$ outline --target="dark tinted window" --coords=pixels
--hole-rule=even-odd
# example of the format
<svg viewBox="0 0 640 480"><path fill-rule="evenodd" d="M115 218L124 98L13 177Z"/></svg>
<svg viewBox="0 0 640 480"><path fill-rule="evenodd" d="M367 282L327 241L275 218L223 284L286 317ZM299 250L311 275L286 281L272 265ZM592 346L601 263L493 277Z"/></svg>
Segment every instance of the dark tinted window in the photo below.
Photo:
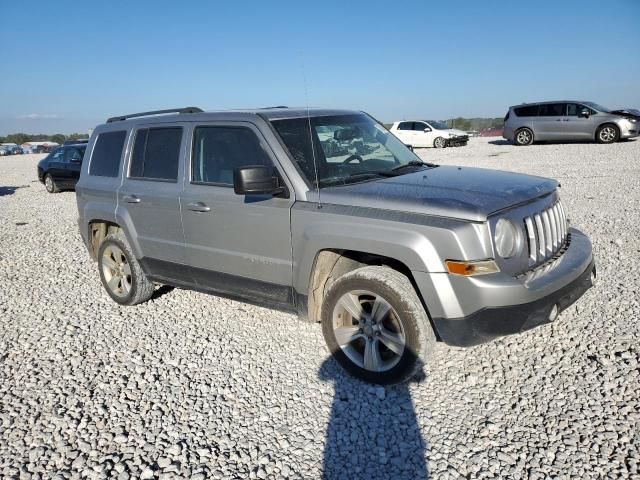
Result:
<svg viewBox="0 0 640 480"><path fill-rule="evenodd" d="M247 128L229 127L199 127L195 129L193 153L192 181L228 185L233 185L233 169L240 167L254 165L272 166L271 160L262 147L259 140L253 131Z"/></svg>
<svg viewBox="0 0 640 480"><path fill-rule="evenodd" d="M538 114L538 105L530 105L532 106L519 107L514 109L515 113L518 117L528 117L537 116Z"/></svg>
<svg viewBox="0 0 640 480"><path fill-rule="evenodd" d="M63 148L59 148L55 150L50 154L49 161L58 162L62 162L64 158L64 150Z"/></svg>
<svg viewBox="0 0 640 480"><path fill-rule="evenodd" d="M413 123L411 122L401 122L398 126L398 130L413 130Z"/></svg>
<svg viewBox="0 0 640 480"><path fill-rule="evenodd" d="M155 128L138 130L133 149L129 177L177 181L182 127L170 127L168 128Z"/></svg>
<svg viewBox="0 0 640 480"><path fill-rule="evenodd" d="M565 115L565 108L566 104L560 103L555 103L553 104L541 104L539 107L539 116L561 116Z"/></svg>
<svg viewBox="0 0 640 480"><path fill-rule="evenodd" d="M570 116L579 116L582 111L585 110L589 111L590 115L595 113L593 110L584 105L580 104L573 103L569 103L568 105L567 103L567 115Z"/></svg>
<svg viewBox="0 0 640 480"><path fill-rule="evenodd" d="M423 132L425 128L429 128L427 127L429 126L424 123L420 122L415 122L413 125L413 130Z"/></svg>
<svg viewBox="0 0 640 480"><path fill-rule="evenodd" d="M111 177L117 177L118 175L122 152L126 135L126 131L116 131L100 134L97 139L92 155L89 173L91 175Z"/></svg>
<svg viewBox="0 0 640 480"><path fill-rule="evenodd" d="M65 162L69 163L70 162L82 162L83 157L85 149L83 148L69 148L68 146L65 150Z"/></svg>

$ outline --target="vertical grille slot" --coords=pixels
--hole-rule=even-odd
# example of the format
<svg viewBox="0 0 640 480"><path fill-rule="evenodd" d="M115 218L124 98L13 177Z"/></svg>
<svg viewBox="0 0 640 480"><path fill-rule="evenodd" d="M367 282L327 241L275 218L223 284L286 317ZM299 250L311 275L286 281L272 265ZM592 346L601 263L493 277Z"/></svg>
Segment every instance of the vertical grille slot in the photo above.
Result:
<svg viewBox="0 0 640 480"><path fill-rule="evenodd" d="M557 203L550 207L533 215L524 218L524 223L529 249L529 265L533 265L544 261L550 258L562 248L567 238L567 222L564 208L559 200Z"/></svg>

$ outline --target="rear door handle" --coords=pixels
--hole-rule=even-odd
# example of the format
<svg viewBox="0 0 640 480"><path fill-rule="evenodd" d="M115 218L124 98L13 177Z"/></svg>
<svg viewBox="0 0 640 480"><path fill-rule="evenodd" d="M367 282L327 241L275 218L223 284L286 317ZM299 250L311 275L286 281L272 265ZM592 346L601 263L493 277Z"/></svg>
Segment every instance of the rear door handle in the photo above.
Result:
<svg viewBox="0 0 640 480"><path fill-rule="evenodd" d="M192 202L188 204L187 203L187 208L192 211L199 212L208 212L212 209L211 208L202 202Z"/></svg>
<svg viewBox="0 0 640 480"><path fill-rule="evenodd" d="M135 195L125 195L123 198L124 201L128 203L140 203L141 201L141 199Z"/></svg>

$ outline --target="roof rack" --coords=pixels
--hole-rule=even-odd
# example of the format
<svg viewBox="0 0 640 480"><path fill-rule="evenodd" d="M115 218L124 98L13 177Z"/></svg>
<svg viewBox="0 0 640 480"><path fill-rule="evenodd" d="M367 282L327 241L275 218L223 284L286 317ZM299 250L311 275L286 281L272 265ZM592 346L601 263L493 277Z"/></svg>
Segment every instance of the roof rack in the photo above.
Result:
<svg viewBox="0 0 640 480"><path fill-rule="evenodd" d="M130 114L108 118L106 123L111 123L119 121L123 121L132 118L142 117L146 116L163 114L174 113L186 114L187 113L200 113L204 111L197 107L185 107L183 108L169 109L152 111Z"/></svg>

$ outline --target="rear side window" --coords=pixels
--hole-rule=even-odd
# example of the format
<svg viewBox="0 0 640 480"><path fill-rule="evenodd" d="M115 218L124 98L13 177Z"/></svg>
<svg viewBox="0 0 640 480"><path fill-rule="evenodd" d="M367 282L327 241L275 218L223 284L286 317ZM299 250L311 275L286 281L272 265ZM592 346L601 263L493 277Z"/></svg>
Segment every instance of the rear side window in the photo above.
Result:
<svg viewBox="0 0 640 480"><path fill-rule="evenodd" d="M530 105L532 106L519 107L514 109L515 114L519 117L530 117L537 116L538 114L538 105Z"/></svg>
<svg viewBox="0 0 640 480"><path fill-rule="evenodd" d="M411 122L401 122L398 126L398 130L413 130L413 123Z"/></svg>
<svg viewBox="0 0 640 480"><path fill-rule="evenodd" d="M178 172L180 147L182 138L182 127L170 127L168 128L154 128L137 130L132 156L129 177L134 178L140 178L172 181L176 181Z"/></svg>
<svg viewBox="0 0 640 480"><path fill-rule="evenodd" d="M565 116L565 108L566 104L562 103L556 103L554 104L541 104L539 108L539 116Z"/></svg>
<svg viewBox="0 0 640 480"><path fill-rule="evenodd" d="M194 136L192 175L192 181L196 183L210 183L227 186L233 186L233 169L252 165L273 166L270 158L261 145L259 139L252 130L242 127L197 127Z"/></svg>
<svg viewBox="0 0 640 480"><path fill-rule="evenodd" d="M123 148L126 136L126 131L115 131L99 134L93 150L89 171L90 175L110 177L118 177Z"/></svg>

